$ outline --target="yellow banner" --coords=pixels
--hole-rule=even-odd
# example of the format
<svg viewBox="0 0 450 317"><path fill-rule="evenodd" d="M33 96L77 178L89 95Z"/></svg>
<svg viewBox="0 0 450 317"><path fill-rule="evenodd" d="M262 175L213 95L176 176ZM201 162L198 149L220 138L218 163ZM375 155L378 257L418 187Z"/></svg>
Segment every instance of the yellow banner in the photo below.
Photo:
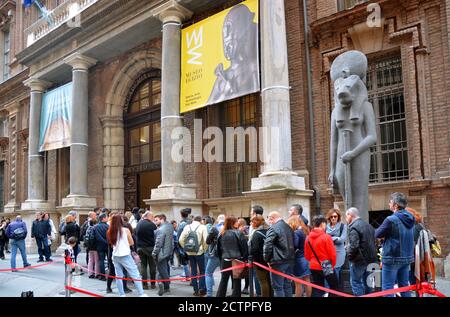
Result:
<svg viewBox="0 0 450 317"><path fill-rule="evenodd" d="M259 59L258 36L259 31L258 10L258 0L248 0L182 30L181 84L180 111L182 113L201 108L205 106L240 97L260 90L259 69Z"/></svg>

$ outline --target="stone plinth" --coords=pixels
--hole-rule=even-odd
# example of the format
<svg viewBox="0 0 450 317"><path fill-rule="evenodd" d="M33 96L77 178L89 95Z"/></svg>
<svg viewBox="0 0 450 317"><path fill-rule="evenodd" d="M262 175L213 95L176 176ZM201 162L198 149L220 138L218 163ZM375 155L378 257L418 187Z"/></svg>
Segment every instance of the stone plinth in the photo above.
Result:
<svg viewBox="0 0 450 317"><path fill-rule="evenodd" d="M36 200L28 200L21 204L21 212L28 212L45 211L47 212L55 209L55 207L54 203L48 201Z"/></svg>
<svg viewBox="0 0 450 317"><path fill-rule="evenodd" d="M202 202L198 200L172 199L150 199L148 200L144 200L145 203L150 206L150 209L154 215L161 214L165 214L167 218L167 221L176 220L178 223L181 219L180 210L188 207L192 209L191 215L202 215Z"/></svg>
<svg viewBox="0 0 450 317"><path fill-rule="evenodd" d="M264 209L264 214L267 215L272 211L276 211L280 212L283 218L286 219L290 216L288 211L291 205L295 204L299 204L303 206L303 214L309 221L311 218L310 200L314 192L310 190L270 189L271 190L253 190L250 192L243 192L246 197L251 199L251 205L261 205Z"/></svg>
<svg viewBox="0 0 450 317"><path fill-rule="evenodd" d="M93 210L97 206L97 202L96 198L85 196L87 197L81 196L69 196L67 197L62 199L62 206L58 207L58 209L64 216L64 212L67 211L74 210L82 214L88 213L88 212Z"/></svg>
<svg viewBox="0 0 450 317"><path fill-rule="evenodd" d="M273 189L279 189L302 190L306 190L304 177L299 177L296 173L292 172L279 172L272 174L263 174L257 178L253 178L251 186L252 191L268 190Z"/></svg>

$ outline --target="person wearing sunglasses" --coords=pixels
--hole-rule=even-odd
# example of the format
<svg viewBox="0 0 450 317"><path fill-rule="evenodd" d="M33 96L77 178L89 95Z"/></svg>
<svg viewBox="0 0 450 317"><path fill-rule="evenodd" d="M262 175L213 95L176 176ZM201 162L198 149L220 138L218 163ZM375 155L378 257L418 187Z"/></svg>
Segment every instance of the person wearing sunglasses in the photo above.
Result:
<svg viewBox="0 0 450 317"><path fill-rule="evenodd" d="M338 289L341 290L343 289L343 282L341 276L341 269L345 262L346 255L345 248L345 243L347 239L347 226L341 222L341 212L337 209L331 209L327 214L327 226L326 233L331 236L336 250L336 263L335 270L336 276L338 280Z"/></svg>

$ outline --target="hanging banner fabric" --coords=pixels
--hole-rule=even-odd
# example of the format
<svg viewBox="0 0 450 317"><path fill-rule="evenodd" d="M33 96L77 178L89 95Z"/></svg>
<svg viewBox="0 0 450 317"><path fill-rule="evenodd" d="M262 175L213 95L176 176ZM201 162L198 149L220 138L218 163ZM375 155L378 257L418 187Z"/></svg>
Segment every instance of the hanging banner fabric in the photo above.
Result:
<svg viewBox="0 0 450 317"><path fill-rule="evenodd" d="M258 33L259 29L258 0L248 0L182 30L181 82L180 107L180 112L183 113L256 92L260 90Z"/></svg>
<svg viewBox="0 0 450 317"><path fill-rule="evenodd" d="M42 104L40 126L40 151L48 151L71 146L71 122L72 100L72 83L70 83L46 93L43 95Z"/></svg>

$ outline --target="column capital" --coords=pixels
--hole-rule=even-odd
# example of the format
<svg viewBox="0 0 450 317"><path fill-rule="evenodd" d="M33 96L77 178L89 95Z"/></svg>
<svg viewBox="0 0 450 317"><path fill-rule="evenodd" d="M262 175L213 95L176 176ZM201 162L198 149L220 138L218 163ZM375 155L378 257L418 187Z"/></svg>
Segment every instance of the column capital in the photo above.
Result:
<svg viewBox="0 0 450 317"><path fill-rule="evenodd" d="M161 22L166 23L170 22L181 23L186 20L192 17L193 12L184 7L179 4L175 0L171 0L155 8L152 12L153 16L157 17Z"/></svg>
<svg viewBox="0 0 450 317"><path fill-rule="evenodd" d="M44 92L47 88L51 86L51 83L47 81L37 78L29 78L23 82L24 85L30 88L32 92Z"/></svg>
<svg viewBox="0 0 450 317"><path fill-rule="evenodd" d="M98 61L90 57L83 55L79 53L75 53L65 58L64 61L67 64L73 67L73 70L83 70L87 71L90 67L94 66L97 62Z"/></svg>
<svg viewBox="0 0 450 317"><path fill-rule="evenodd" d="M19 112L20 108L20 103L17 101L15 101L5 106L4 109L8 114L9 117L13 116L17 113Z"/></svg>

